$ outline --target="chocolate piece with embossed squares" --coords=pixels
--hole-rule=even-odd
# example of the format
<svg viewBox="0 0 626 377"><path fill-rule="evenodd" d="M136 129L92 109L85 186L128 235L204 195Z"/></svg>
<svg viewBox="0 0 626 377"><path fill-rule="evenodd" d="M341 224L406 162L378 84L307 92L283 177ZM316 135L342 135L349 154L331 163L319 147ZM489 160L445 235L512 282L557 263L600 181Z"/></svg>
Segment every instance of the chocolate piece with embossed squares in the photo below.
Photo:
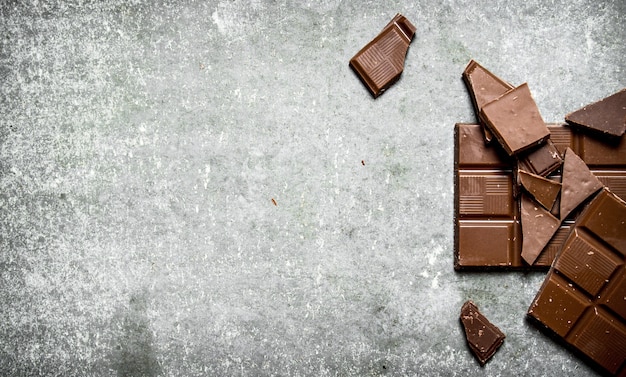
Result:
<svg viewBox="0 0 626 377"><path fill-rule="evenodd" d="M397 14L388 25L384 27L380 34L376 37L363 48L350 60L349 65L353 69L375 98L381 94L395 82L399 79L404 67L404 63L405 57L416 30L415 26L404 16Z"/></svg>
<svg viewBox="0 0 626 377"><path fill-rule="evenodd" d="M595 197L578 217L572 230L555 260L540 290L533 301L528 311L529 318L543 329L602 371L611 375L622 376L626 375L626 203L618 197L605 188Z"/></svg>

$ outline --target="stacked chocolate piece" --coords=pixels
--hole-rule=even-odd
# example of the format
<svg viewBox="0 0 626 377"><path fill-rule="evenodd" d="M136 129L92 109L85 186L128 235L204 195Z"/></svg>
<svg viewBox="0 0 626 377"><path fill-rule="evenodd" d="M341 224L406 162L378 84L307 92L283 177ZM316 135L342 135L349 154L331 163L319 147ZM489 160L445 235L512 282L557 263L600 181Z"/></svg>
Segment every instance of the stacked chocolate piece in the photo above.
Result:
<svg viewBox="0 0 626 377"><path fill-rule="evenodd" d="M603 370L613 375L626 375L626 201L626 139L623 135L626 128L626 89L565 116L566 124L545 124L527 84L514 86L501 79L474 61L470 61L463 75L474 104L479 124L457 124L455 128L455 251L454 266L456 270L508 270L549 269L548 277L528 311L530 318Z"/></svg>

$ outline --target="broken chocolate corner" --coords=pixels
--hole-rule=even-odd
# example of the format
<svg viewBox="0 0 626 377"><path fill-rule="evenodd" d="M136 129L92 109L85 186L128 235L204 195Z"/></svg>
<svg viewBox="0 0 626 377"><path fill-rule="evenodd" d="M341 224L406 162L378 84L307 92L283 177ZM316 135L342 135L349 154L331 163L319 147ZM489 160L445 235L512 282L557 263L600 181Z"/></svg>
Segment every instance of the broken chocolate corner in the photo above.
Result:
<svg viewBox="0 0 626 377"><path fill-rule="evenodd" d="M381 94L389 87L398 80L403 70L405 57L409 46L415 34L416 28L408 19L400 14L397 14L388 25L384 27L380 34L359 51L350 61L349 65L367 87L375 98Z"/></svg>
<svg viewBox="0 0 626 377"><path fill-rule="evenodd" d="M499 329L480 313L476 305L471 301L466 301L462 307L460 316L460 320L464 328L467 341L470 349L482 366L495 354L498 349L504 342L505 336Z"/></svg>

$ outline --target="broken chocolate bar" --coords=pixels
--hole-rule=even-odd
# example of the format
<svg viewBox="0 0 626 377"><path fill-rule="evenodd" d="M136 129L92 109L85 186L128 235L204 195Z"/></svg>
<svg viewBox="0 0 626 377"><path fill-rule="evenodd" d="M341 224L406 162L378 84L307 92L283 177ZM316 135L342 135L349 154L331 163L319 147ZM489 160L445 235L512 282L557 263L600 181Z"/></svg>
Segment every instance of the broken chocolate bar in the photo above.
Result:
<svg viewBox="0 0 626 377"><path fill-rule="evenodd" d="M540 290L528 310L529 317L550 333L607 373L621 376L626 375L626 203L607 189L603 189L577 218L575 225L556 258Z"/></svg>
<svg viewBox="0 0 626 377"><path fill-rule="evenodd" d="M466 301L462 307L460 316L460 320L463 326L469 348L482 366L496 353L498 349L504 342L505 336L499 328L494 325L485 317L479 311L476 305L471 301Z"/></svg>
<svg viewBox="0 0 626 377"><path fill-rule="evenodd" d="M404 16L397 14L387 26L382 30L380 34L376 37L363 48L351 59L349 64L369 90L375 98L381 94L399 78L403 70L405 57L409 46L414 36L416 29L414 25Z"/></svg>
<svg viewBox="0 0 626 377"><path fill-rule="evenodd" d="M469 91L474 107L477 118L483 106L499 97L508 91L514 88L512 85L499 78L474 60L470 61L463 72L462 77ZM483 127L486 142L490 142L493 136L487 127Z"/></svg>
<svg viewBox="0 0 626 377"><path fill-rule="evenodd" d="M587 105L580 109L565 116L565 120L569 123L578 126L584 127L610 135L619 137L623 135L626 130L626 88L597 102Z"/></svg>
<svg viewBox="0 0 626 377"><path fill-rule="evenodd" d="M454 266L456 270L492 270L547 269L551 264L556 253L569 233L572 220L565 219L553 237L531 266L524 262L521 256L522 250L522 234L518 200L512 197L515 159L507 155L497 143L485 144L480 124L456 124L455 129L455 239ZM608 145L563 124L548 124L551 138L561 154L569 147L580 156L599 180L614 193L626 199L626 140L616 145ZM548 177L560 183L561 177Z"/></svg>
<svg viewBox="0 0 626 377"><path fill-rule="evenodd" d="M514 155L539 145L549 138L550 134L539 112L537 105L532 97L527 84L522 84L483 106L480 113L480 118L488 127L509 155Z"/></svg>

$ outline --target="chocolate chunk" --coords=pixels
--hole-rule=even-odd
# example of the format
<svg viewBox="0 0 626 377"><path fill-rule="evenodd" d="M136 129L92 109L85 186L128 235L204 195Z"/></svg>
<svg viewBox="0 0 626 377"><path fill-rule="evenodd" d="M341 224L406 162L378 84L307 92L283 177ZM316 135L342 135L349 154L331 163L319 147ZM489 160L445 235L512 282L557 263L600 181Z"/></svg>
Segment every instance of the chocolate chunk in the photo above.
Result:
<svg viewBox="0 0 626 377"><path fill-rule="evenodd" d="M520 183L532 197L546 209L551 210L561 189L561 183L521 170L522 171L518 171L518 179Z"/></svg>
<svg viewBox="0 0 626 377"><path fill-rule="evenodd" d="M471 301L466 301L462 307L460 316L460 320L463 326L469 348L482 366L496 353L498 349L504 342L505 336L499 328L494 325L485 317L479 311L476 305Z"/></svg>
<svg viewBox="0 0 626 377"><path fill-rule="evenodd" d="M538 145L548 138L550 134L539 112L537 105L532 97L527 84L522 84L483 106L480 113L480 117L486 124L509 155L514 155Z"/></svg>
<svg viewBox="0 0 626 377"><path fill-rule="evenodd" d="M622 136L626 130L626 88L597 102L587 105L580 109L565 116L566 121L574 125L584 127L610 135L617 136Z"/></svg>
<svg viewBox="0 0 626 377"><path fill-rule="evenodd" d="M613 375L626 375L626 203L605 188L595 197L577 219L574 227L557 257L544 282L528 311L529 317L552 335L606 373Z"/></svg>
<svg viewBox="0 0 626 377"><path fill-rule="evenodd" d="M525 152L520 153L517 157L518 159L518 166L522 169L544 177L545 177L556 170L562 165L563 161L559 152L553 142L548 138L546 142L537 147Z"/></svg>
<svg viewBox="0 0 626 377"><path fill-rule="evenodd" d="M530 267L522 260L522 231L520 223L519 198L510 197L514 187L513 178L515 159L507 155L497 143L485 144L480 124L456 124L455 129L455 235L454 266L456 270L511 270L530 269L539 270L548 268L569 233L573 220L565 219L553 237ZM594 175L615 194L626 199L626 141L616 145L609 145L600 142L586 134L562 124L548 124L552 139L560 153L568 148L578 153ZM561 181L560 176L551 176L557 182ZM557 202L555 208L561 207Z"/></svg>
<svg viewBox="0 0 626 377"><path fill-rule="evenodd" d="M470 60L462 75L464 81L470 94L474 107L477 118L483 106L499 97L508 91L514 88L512 85L504 81L485 68L474 60ZM493 136L489 128L483 127L486 142L490 142Z"/></svg>
<svg viewBox="0 0 626 377"><path fill-rule="evenodd" d="M562 185L560 204L560 215L561 219L565 219L575 208L603 187L602 183L589 169L583 160L579 157L570 148L566 148L563 170Z"/></svg>
<svg viewBox="0 0 626 377"><path fill-rule="evenodd" d="M522 250L521 257L531 266L552 238L559 228L561 221L555 217L546 209L530 198L525 194L521 195L521 217L522 235Z"/></svg>
<svg viewBox="0 0 626 377"><path fill-rule="evenodd" d="M416 29L414 25L402 15L398 14L384 27L380 34L376 37L363 48L351 59L349 64L369 90L375 98L377 97L396 81L398 80L403 70L405 57L409 46L414 36Z"/></svg>

